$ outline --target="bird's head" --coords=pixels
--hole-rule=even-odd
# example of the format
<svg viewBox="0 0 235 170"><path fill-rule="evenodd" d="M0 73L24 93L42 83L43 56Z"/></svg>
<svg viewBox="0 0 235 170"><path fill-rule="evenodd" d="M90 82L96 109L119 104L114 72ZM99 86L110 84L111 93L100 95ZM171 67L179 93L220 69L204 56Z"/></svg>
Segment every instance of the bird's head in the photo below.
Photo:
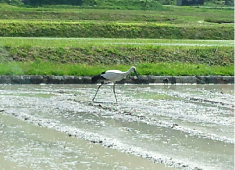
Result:
<svg viewBox="0 0 235 170"><path fill-rule="evenodd" d="M131 69L135 74L138 79L139 77L135 67L133 66L132 65Z"/></svg>
<svg viewBox="0 0 235 170"><path fill-rule="evenodd" d="M136 70L136 67L132 66L131 68L132 70Z"/></svg>

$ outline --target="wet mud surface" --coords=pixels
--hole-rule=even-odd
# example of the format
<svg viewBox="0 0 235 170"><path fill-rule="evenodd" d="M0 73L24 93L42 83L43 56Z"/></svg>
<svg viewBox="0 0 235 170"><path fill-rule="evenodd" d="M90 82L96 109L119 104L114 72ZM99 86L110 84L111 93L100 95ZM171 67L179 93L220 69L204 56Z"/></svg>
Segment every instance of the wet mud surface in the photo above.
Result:
<svg viewBox="0 0 235 170"><path fill-rule="evenodd" d="M183 169L230 170L234 169L234 85L116 85L117 103L112 92L112 86L102 86L96 98L96 103L91 102L98 85L0 85L0 168L11 169L126 169Z"/></svg>

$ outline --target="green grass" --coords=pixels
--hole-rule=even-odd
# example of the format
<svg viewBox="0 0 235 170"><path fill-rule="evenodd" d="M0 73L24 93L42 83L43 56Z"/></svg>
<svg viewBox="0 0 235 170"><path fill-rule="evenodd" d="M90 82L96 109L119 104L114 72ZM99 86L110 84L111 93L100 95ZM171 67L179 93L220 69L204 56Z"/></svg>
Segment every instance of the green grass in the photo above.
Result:
<svg viewBox="0 0 235 170"><path fill-rule="evenodd" d="M94 75L109 69L117 69L125 71L132 65L136 66L139 73L143 75L234 75L234 9L218 9L187 7L166 6L153 10L130 10L84 9L73 6L52 6L32 8L12 6L0 3L0 75L90 75ZM67 37L81 37L79 38L65 38Z"/></svg>
<svg viewBox="0 0 235 170"><path fill-rule="evenodd" d="M110 69L116 69L120 70L125 71L129 69L130 65L96 65L94 66L82 64L66 64L46 62L11 62L7 63L0 63L0 75L58 75L62 76L66 75L81 76L90 76L94 75L99 74L104 71ZM140 75L156 75L160 76L169 75L174 76L199 75L197 76L204 75L221 75L234 76L234 66L209 66L201 64L195 65L197 64L181 63L165 63L151 64L143 63L136 65L137 70Z"/></svg>

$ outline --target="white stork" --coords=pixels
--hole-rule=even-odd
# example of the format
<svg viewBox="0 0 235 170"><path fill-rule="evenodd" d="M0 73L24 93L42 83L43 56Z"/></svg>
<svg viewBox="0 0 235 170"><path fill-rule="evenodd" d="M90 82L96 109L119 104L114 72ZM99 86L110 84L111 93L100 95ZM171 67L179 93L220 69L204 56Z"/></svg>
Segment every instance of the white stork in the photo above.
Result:
<svg viewBox="0 0 235 170"><path fill-rule="evenodd" d="M91 83L95 83L99 80L101 80L101 84L98 88L95 95L92 100L94 102L96 96L100 88L103 84L106 84L110 82L114 83L113 88L114 95L116 100L116 104L117 102L117 100L115 90L115 83L122 80L123 79L132 72L134 72L138 79L138 73L137 75L136 69L133 65L128 71L124 72L123 72L119 70L108 70L104 72L103 72L100 74L92 77L91 81L93 82Z"/></svg>

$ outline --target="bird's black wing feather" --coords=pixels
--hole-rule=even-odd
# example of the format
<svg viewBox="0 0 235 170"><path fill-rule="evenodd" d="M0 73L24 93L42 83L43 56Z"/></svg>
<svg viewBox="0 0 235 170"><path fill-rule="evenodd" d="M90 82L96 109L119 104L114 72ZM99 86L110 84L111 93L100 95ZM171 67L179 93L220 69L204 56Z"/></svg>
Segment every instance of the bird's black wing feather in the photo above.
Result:
<svg viewBox="0 0 235 170"><path fill-rule="evenodd" d="M102 75L102 74L106 73L104 72L100 74L92 77L91 82L94 83L95 83L99 80L106 80Z"/></svg>

